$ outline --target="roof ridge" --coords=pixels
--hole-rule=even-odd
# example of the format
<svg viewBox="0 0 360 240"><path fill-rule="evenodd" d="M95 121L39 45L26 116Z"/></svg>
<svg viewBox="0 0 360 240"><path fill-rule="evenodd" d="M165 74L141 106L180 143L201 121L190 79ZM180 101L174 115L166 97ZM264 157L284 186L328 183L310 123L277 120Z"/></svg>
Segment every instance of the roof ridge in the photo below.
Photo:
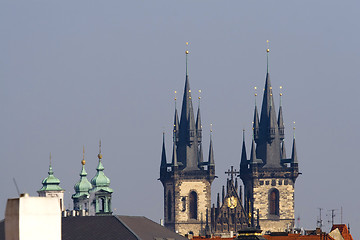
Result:
<svg viewBox="0 0 360 240"><path fill-rule="evenodd" d="M128 229L138 240L141 240L141 238L123 221L121 219L118 215L113 215L116 219Z"/></svg>

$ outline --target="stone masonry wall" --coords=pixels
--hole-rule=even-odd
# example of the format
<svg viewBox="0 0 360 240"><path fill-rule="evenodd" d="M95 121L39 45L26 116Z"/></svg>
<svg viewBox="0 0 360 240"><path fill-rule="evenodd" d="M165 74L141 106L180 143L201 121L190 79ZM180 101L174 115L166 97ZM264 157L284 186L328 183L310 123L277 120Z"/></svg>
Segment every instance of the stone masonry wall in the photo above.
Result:
<svg viewBox="0 0 360 240"><path fill-rule="evenodd" d="M279 178L277 179L259 179L254 182L253 194L254 200L254 211L259 210L260 226L263 231L271 231L275 232L279 231L283 231L294 226L294 185L291 179L287 179ZM273 189L277 189L279 192L279 216L269 214L269 192Z"/></svg>
<svg viewBox="0 0 360 240"><path fill-rule="evenodd" d="M178 181L175 185L175 231L182 235L184 235L192 231L197 236L201 230L201 221L203 221L203 227L205 227L206 219L206 210L211 208L211 186L209 182L205 179L202 180L198 179L187 179ZM192 191L196 192L198 197L197 202L197 219L190 219L189 214L189 195ZM185 208L182 200L185 196Z"/></svg>

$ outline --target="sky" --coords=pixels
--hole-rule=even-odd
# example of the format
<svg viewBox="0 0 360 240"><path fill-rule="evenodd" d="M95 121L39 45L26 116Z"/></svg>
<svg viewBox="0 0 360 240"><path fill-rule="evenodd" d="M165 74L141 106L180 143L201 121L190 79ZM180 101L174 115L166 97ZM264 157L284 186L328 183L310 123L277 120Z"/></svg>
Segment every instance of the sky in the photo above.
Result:
<svg viewBox="0 0 360 240"><path fill-rule="evenodd" d="M96 174L98 142L102 141L103 166L114 190L112 206L115 214L145 216L157 222L163 217L163 186L158 182L163 130L165 134L167 155L171 159L171 145L174 108L174 90L182 100L185 77L185 49L189 50L189 78L194 100L201 94L204 158L208 158L209 132L212 123L214 151L217 178L212 185L212 201L216 202L216 195L226 182L225 171L232 166L239 170L243 128L249 153L254 103L254 86L258 89L258 103L261 103L266 71L266 40L269 40L269 70L276 104L279 108L279 87L282 86L282 101L287 153L291 153L292 138L295 133L300 174L295 185L295 214L297 226L314 230L319 214L319 208L323 208L324 230L329 231L330 210L335 209L335 223L349 223L354 238L360 238L359 180L357 176L360 165L358 152L360 131L358 127L360 115L358 95L360 84L358 73L360 54L358 24L360 20L358 1L288 1L215 1L211 0L181 1L109 1L0 0L0 147L1 151L0 198L0 214L4 214L7 199L18 197L13 178L21 191L36 196L42 181L47 175L50 151L55 176L59 178L65 191L65 206L72 209L71 195L81 169L82 149L85 145L86 170L90 179Z"/></svg>

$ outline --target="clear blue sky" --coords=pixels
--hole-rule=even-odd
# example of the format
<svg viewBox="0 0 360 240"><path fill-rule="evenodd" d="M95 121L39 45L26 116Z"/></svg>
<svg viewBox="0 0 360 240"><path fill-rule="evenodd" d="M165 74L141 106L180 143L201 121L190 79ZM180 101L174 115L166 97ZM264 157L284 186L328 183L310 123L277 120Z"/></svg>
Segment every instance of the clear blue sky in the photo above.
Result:
<svg viewBox="0 0 360 240"><path fill-rule="evenodd" d="M20 191L35 195L48 171L49 155L51 151L55 174L61 181L61 186L66 190L65 205L72 207L70 197L81 170L82 146L85 145L86 168L90 179L94 176L97 163L98 141L102 140L103 165L114 189L113 205L116 214L147 216L157 222L163 217L163 188L158 180L163 129L165 131L168 159L171 152L171 130L174 110L173 93L176 89L181 100L185 77L185 42L190 42L189 66L190 84L196 100L198 89L202 90L201 112L204 129L204 152L207 159L209 124L213 124L213 137L217 179L213 185L213 201L227 178L224 173L232 164L239 169L242 128L246 130L247 147L250 148L250 134L254 103L254 86L261 90L264 86L266 69L266 39L270 40L270 71L274 94L283 85L283 109L286 131L287 153L291 152L292 127L295 120L298 157L301 174L296 183L296 218L300 215L300 225L308 229L315 228L319 207L324 208L324 215L337 208L335 222L340 222L340 210L343 206L343 223L350 223L355 239L360 237L360 217L358 176L359 162L359 123L360 113L358 95L360 86L358 74L360 54L359 10L360 3L356 1L222 1L199 0L193 1L81 1L28 0L24 1L0 0L0 137L1 161L0 187L2 191L0 199L0 214L4 213L7 198L17 197L12 178L16 178ZM279 99L276 93L275 101L278 108ZM331 226L325 221L325 230ZM262 96L260 90L258 102ZM324 221L331 220L325 216Z"/></svg>

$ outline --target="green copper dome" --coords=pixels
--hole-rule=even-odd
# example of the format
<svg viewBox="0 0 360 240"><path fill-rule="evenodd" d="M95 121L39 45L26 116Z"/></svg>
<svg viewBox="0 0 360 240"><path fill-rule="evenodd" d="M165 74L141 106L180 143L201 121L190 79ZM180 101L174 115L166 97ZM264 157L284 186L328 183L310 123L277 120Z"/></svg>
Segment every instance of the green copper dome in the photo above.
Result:
<svg viewBox="0 0 360 240"><path fill-rule="evenodd" d="M93 189L90 191L96 191L103 190L111 193L114 191L109 187L110 183L110 179L109 178L105 176L104 171L103 173L104 168L101 161L102 155L100 154L98 155L99 161L96 171L97 169L97 171L96 175L92 178L91 182L93 186Z"/></svg>
<svg viewBox="0 0 360 240"><path fill-rule="evenodd" d="M78 198L85 195L88 196L89 196L89 191L92 187L91 183L88 180L86 176L87 176L87 173L85 169L85 162L83 159L82 164L82 170L80 174L80 178L79 182L75 184L74 188L75 192L76 193L72 195L73 200L74 198Z"/></svg>
<svg viewBox="0 0 360 240"><path fill-rule="evenodd" d="M49 168L48 177L47 177L42 181L43 187L38 191L62 191L63 189L59 186L60 182L61 181L52 174L54 173L51 165L50 163Z"/></svg>

